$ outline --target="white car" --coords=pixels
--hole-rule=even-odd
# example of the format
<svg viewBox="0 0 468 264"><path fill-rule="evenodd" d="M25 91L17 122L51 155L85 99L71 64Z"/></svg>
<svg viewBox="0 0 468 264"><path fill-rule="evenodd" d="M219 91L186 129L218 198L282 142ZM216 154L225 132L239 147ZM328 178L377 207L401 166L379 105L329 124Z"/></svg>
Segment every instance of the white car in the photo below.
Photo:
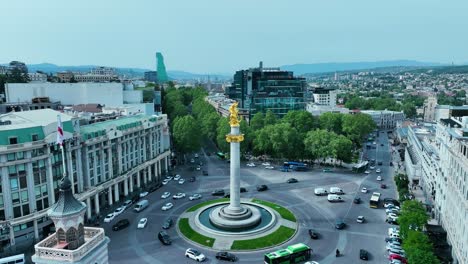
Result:
<svg viewBox="0 0 468 264"><path fill-rule="evenodd" d="M400 250L402 250L402 247L398 245L391 244L387 244L386 247L387 250L395 249Z"/></svg>
<svg viewBox="0 0 468 264"><path fill-rule="evenodd" d="M262 165L265 166L270 166L270 163L266 162L263 162Z"/></svg>
<svg viewBox="0 0 468 264"><path fill-rule="evenodd" d="M196 200L201 199L202 195L201 194L197 194L198 193L191 195L189 198L189 200L193 201L191 200Z"/></svg>
<svg viewBox="0 0 468 264"><path fill-rule="evenodd" d="M361 190L362 193L367 193L368 192L367 188L363 187Z"/></svg>
<svg viewBox="0 0 468 264"><path fill-rule="evenodd" d="M364 223L365 219L364 216L358 216L357 218L357 222L360 223Z"/></svg>
<svg viewBox="0 0 468 264"><path fill-rule="evenodd" d="M107 223L112 221L115 217L114 213L110 213L112 214L108 214L104 219L104 223L105 222Z"/></svg>
<svg viewBox="0 0 468 264"><path fill-rule="evenodd" d="M388 250L389 252L389 254L396 254L401 256L405 258L406 258L405 251L402 249L400 249L392 248Z"/></svg>
<svg viewBox="0 0 468 264"><path fill-rule="evenodd" d="M195 158L199 158L199 155L197 154L194 155Z"/></svg>
<svg viewBox="0 0 468 264"><path fill-rule="evenodd" d="M388 215L387 213L387 218L398 219L399 216L397 214L393 213L389 213Z"/></svg>
<svg viewBox="0 0 468 264"><path fill-rule="evenodd" d="M201 170L201 167L199 166L197 166L196 170L199 171Z"/></svg>
<svg viewBox="0 0 468 264"><path fill-rule="evenodd" d="M177 174L174 178L174 180L178 181L181 177L181 175Z"/></svg>
<svg viewBox="0 0 468 264"><path fill-rule="evenodd" d="M185 197L187 195L184 193L178 193L174 195L173 194L173 199L180 199Z"/></svg>
<svg viewBox="0 0 468 264"><path fill-rule="evenodd" d="M170 192L164 192L161 197L163 199L169 198L168 197L172 194Z"/></svg>
<svg viewBox="0 0 468 264"><path fill-rule="evenodd" d="M188 248L185 253L185 256L188 258L190 258L199 262L202 261L204 261L206 259L205 255L195 249L189 248Z"/></svg>
<svg viewBox="0 0 468 264"><path fill-rule="evenodd" d="M113 216L117 216L124 212L125 208L126 207L123 206L119 207L115 210L113 214L115 215Z"/></svg>
<svg viewBox="0 0 468 264"><path fill-rule="evenodd" d="M162 206L162 210L165 211L171 209L174 205L171 203L166 203L166 204Z"/></svg>
<svg viewBox="0 0 468 264"><path fill-rule="evenodd" d="M307 262L303 263L305 264L320 264L318 262L314 261L309 261Z"/></svg>
<svg viewBox="0 0 468 264"><path fill-rule="evenodd" d="M169 183L171 181L167 179L164 179L162 182L163 185L165 185Z"/></svg>
<svg viewBox="0 0 468 264"><path fill-rule="evenodd" d="M129 208L132 204L133 202L130 200L126 200L123 204L122 206L126 208L125 209Z"/></svg>
<svg viewBox="0 0 468 264"><path fill-rule="evenodd" d="M271 170L275 168L272 166L266 166L265 169L270 169Z"/></svg>
<svg viewBox="0 0 468 264"><path fill-rule="evenodd" d="M137 228L140 229L142 229L146 227L148 219L146 218L141 218L138 223L138 224Z"/></svg>
<svg viewBox="0 0 468 264"><path fill-rule="evenodd" d="M381 171L381 169L379 167L377 170L376 168L376 173L380 173Z"/></svg>
<svg viewBox="0 0 468 264"><path fill-rule="evenodd" d="M257 166L253 163L247 163L246 165L249 167L254 167Z"/></svg>
<svg viewBox="0 0 468 264"><path fill-rule="evenodd" d="M395 207L399 209L399 207L394 205L394 203L390 202L386 202L388 203L384 203L384 208Z"/></svg>
<svg viewBox="0 0 468 264"><path fill-rule="evenodd" d="M139 196L141 197L139 198L142 198L148 195L149 193L145 191L146 192L141 192Z"/></svg>
<svg viewBox="0 0 468 264"><path fill-rule="evenodd" d="M394 212L395 213L399 213L399 209L392 207L387 207L389 208L385 209L385 211L387 214L390 213Z"/></svg>
<svg viewBox="0 0 468 264"><path fill-rule="evenodd" d="M375 166L370 166L369 168L370 170L374 170L375 168Z"/></svg>
<svg viewBox="0 0 468 264"><path fill-rule="evenodd" d="M169 181L173 179L173 177L171 176L166 176L165 180L166 179Z"/></svg>
<svg viewBox="0 0 468 264"><path fill-rule="evenodd" d="M389 210L392 209L390 210L395 210L399 211L400 209L400 207L392 204L387 204L387 207L384 208L388 208L385 210Z"/></svg>
<svg viewBox="0 0 468 264"><path fill-rule="evenodd" d="M378 176L377 179L377 181L382 181L382 177L380 176Z"/></svg>
<svg viewBox="0 0 468 264"><path fill-rule="evenodd" d="M388 229L388 235L391 236L393 234L399 234L400 230L399 232L399 228L393 227L389 228Z"/></svg>
<svg viewBox="0 0 468 264"><path fill-rule="evenodd" d="M193 163L196 161L193 159L191 159L190 162Z"/></svg>
<svg viewBox="0 0 468 264"><path fill-rule="evenodd" d="M184 185L185 180L184 179L180 179L178 182L178 184L182 185L183 183Z"/></svg>
<svg viewBox="0 0 468 264"><path fill-rule="evenodd" d="M371 172L367 170L363 173L368 174Z"/></svg>

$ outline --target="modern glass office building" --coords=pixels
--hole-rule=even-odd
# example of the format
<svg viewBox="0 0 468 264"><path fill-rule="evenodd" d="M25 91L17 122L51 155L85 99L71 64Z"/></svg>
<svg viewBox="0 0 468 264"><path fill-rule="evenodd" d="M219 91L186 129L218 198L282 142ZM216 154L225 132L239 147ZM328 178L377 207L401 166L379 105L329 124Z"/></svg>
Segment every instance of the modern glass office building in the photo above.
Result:
<svg viewBox="0 0 468 264"><path fill-rule="evenodd" d="M289 110L305 110L306 102L305 94L306 92L306 82L305 78L295 77L292 71L283 71L278 68L264 68L261 62L258 68L249 68L251 69L236 71L232 85L226 89L226 95L231 99L237 100L241 109L250 111L250 117L258 112L266 112L269 110L281 117L286 114Z"/></svg>

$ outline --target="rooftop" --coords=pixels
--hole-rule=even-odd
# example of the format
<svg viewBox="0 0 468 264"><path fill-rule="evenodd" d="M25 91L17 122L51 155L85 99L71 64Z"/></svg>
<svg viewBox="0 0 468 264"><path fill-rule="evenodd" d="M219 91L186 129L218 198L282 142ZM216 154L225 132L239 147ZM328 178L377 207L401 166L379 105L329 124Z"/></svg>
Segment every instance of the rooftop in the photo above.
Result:
<svg viewBox="0 0 468 264"><path fill-rule="evenodd" d="M0 121L3 122L7 121L11 121L11 124L5 125L0 125L0 131L5 130L19 129L24 128L28 128L42 126L47 126L52 123L57 122L57 115L60 115L62 122L69 121L73 118L68 115L62 113L51 109L41 109L39 110L26 111L16 112L11 112L6 114L0 115Z"/></svg>

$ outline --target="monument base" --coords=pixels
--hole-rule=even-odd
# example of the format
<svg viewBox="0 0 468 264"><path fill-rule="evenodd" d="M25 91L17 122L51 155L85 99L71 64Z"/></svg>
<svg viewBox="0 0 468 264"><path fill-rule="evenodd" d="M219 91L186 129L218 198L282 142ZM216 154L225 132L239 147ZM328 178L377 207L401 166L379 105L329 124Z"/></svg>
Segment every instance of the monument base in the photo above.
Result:
<svg viewBox="0 0 468 264"><path fill-rule="evenodd" d="M210 216L210 222L215 226L221 229L230 230L240 230L253 227L259 224L261 220L261 214L259 210L255 207L247 205L242 205L239 209L233 210L228 205L221 207L219 207L211 211Z"/></svg>

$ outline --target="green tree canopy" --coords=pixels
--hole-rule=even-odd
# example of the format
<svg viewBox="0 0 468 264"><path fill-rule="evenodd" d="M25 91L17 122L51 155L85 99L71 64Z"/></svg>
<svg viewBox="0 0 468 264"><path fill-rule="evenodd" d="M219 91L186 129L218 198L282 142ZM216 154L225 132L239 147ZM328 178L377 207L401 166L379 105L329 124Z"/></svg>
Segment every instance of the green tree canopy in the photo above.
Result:
<svg viewBox="0 0 468 264"><path fill-rule="evenodd" d="M229 144L226 140L226 135L230 133L230 127L228 118L222 117L218 119L217 130L216 142L218 147L222 152L226 152L229 151Z"/></svg>
<svg viewBox="0 0 468 264"><path fill-rule="evenodd" d="M329 132L325 130L319 129L315 129L317 130L309 131L306 135L304 140L305 152L307 156L315 160L318 159L324 159L329 158L334 156L334 151L331 147L331 143L332 139L337 136L333 132Z"/></svg>
<svg viewBox="0 0 468 264"><path fill-rule="evenodd" d="M250 128L254 131L255 131L259 130L263 128L265 124L265 116L262 112L258 112L251 118L250 123Z"/></svg>
<svg viewBox="0 0 468 264"><path fill-rule="evenodd" d="M337 134L342 134L342 124L343 114L339 113L327 112L322 114L319 118L320 128L329 131L333 132Z"/></svg>
<svg viewBox="0 0 468 264"><path fill-rule="evenodd" d="M400 226L400 230L402 238L406 239L408 234L409 230L421 231L426 224L429 218L423 205L419 201L415 200L408 200L403 202L401 210L401 214L398 220Z"/></svg>
<svg viewBox="0 0 468 264"><path fill-rule="evenodd" d="M201 135L200 128L198 124L192 116L187 115L182 117L178 117L174 120L173 129L173 137L175 146L177 150L183 153L186 153L198 150L201 146L200 141L201 143Z"/></svg>
<svg viewBox="0 0 468 264"><path fill-rule="evenodd" d="M317 122L310 112L309 114L309 112L302 110L295 110L293 111L289 111L281 120L281 122L289 123L292 127L296 129L298 133L304 134L316 128L317 128Z"/></svg>
<svg viewBox="0 0 468 264"><path fill-rule="evenodd" d="M330 144L331 149L332 147L333 153L333 157L338 160L348 163L352 161L353 153L353 144L351 140L350 140L346 137L342 135L339 135L332 138Z"/></svg>
<svg viewBox="0 0 468 264"><path fill-rule="evenodd" d="M342 129L349 139L353 141L356 146L360 146L362 140L364 136L372 132L376 127L376 125L370 116L362 113L359 113L354 115L344 115L342 123Z"/></svg>
<svg viewBox="0 0 468 264"><path fill-rule="evenodd" d="M272 125L276 123L277 122L277 118L273 112L269 110L268 110L265 115L264 122L264 126Z"/></svg>

